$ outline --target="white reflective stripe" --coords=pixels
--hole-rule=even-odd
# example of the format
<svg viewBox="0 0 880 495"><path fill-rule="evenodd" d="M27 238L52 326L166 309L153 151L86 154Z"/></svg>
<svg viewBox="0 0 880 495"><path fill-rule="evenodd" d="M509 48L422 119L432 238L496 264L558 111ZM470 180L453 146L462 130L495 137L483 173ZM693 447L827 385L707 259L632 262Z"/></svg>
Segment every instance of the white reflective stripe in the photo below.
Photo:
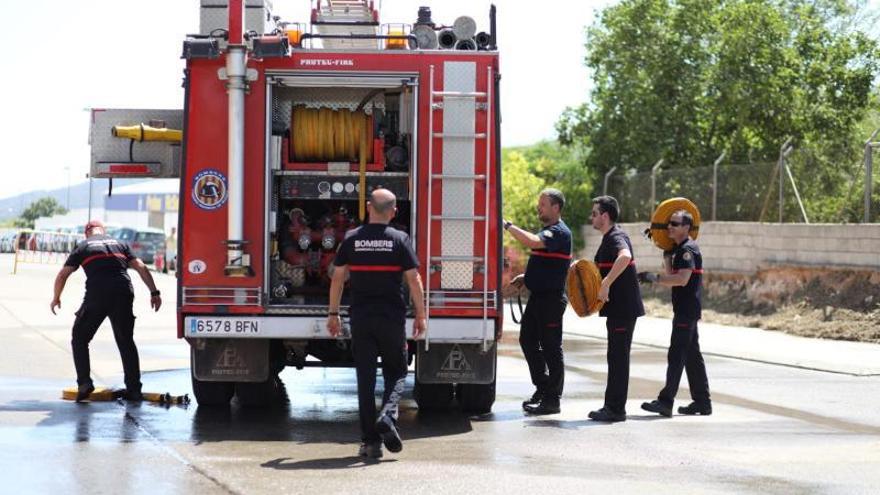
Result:
<svg viewBox="0 0 880 495"><path fill-rule="evenodd" d="M432 318L430 322L431 334L430 338L432 342L462 343L463 342L482 342L483 338L483 320L480 316L479 318ZM489 319L488 326L491 335L487 339L494 341L496 332L497 321L493 319ZM413 319L407 319L406 326L406 332L408 340L412 338L412 329Z"/></svg>
<svg viewBox="0 0 880 495"><path fill-rule="evenodd" d="M265 316L243 317L205 316L187 316L184 320L184 336L194 338L279 338L302 339L332 339L326 328L326 317L306 316ZM483 318L433 318L431 322L431 341L452 343L471 342L483 342ZM215 322L254 322L258 331L238 332L197 331L199 320ZM496 321L490 319L488 340L494 340ZM408 318L405 325L407 338L411 340L413 320ZM231 324L230 329L240 328L241 325ZM245 328L250 329L253 325L246 325ZM210 328L216 328L213 323Z"/></svg>

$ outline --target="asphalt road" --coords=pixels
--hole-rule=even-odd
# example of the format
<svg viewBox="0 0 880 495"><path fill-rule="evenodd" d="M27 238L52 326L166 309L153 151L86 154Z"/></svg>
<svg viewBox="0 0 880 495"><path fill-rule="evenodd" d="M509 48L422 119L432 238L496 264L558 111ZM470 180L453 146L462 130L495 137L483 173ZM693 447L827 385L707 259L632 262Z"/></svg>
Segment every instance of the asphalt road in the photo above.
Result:
<svg viewBox="0 0 880 495"><path fill-rule="evenodd" d="M640 402L652 399L662 386L666 353L656 347L634 346L628 422L608 425L587 420L587 411L600 407L605 385L604 340L570 334L566 338L566 389L560 415L524 417L519 403L533 391L513 332L507 332L499 360L498 399L491 414L472 417L457 411L421 415L408 393L402 405L401 427L405 444L404 451L367 464L356 456L358 435L356 390L353 369L286 370L283 375L290 404L270 410L208 410L203 408L115 402L74 403L60 400L61 389L74 384L68 332L82 293L82 273L71 276L58 317L48 312L55 266L25 265L13 276L9 255L0 255L0 333L5 337L0 357L0 472L4 473L2 493L493 493L657 493L876 493L880 482L880 377L829 373L719 357L706 359L714 402L714 416L664 419L639 410ZM150 313L147 290L136 279L136 337L141 355L145 391L190 393L187 345L174 337L174 278L156 275L167 304L159 313ZM109 325L101 328L92 346L94 376L99 385L120 385L121 367ZM687 402L687 390L681 390L682 405Z"/></svg>

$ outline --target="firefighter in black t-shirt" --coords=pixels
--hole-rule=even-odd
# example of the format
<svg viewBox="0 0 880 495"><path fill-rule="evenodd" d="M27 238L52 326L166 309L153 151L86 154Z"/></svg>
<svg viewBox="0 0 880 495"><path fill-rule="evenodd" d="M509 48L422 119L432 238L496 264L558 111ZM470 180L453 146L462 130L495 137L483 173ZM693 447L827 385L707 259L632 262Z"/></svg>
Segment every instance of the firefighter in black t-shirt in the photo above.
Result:
<svg viewBox="0 0 880 495"><path fill-rule="evenodd" d="M520 344L529 368L532 382L536 389L531 398L523 402L523 409L530 414L554 414L560 412L560 402L564 380L564 367L562 343L562 322L567 303L565 288L568 269L571 259L571 232L560 216L565 202L564 194L557 189L547 188L539 194L537 212L543 227L535 234L519 228L508 221L504 221L504 228L518 241L531 250L525 273L510 281L514 287L521 288L524 284L531 294L522 317L520 332Z"/></svg>
<svg viewBox="0 0 880 495"><path fill-rule="evenodd" d="M133 256L128 246L105 234L104 227L100 221L92 220L85 227L85 238L71 253L56 278L54 285L54 296L49 308L52 312L61 307L60 299L68 277L81 265L87 277L85 297L76 317L72 330L72 348L78 383L77 402L85 399L95 390L90 374L89 344L104 319L109 317L122 361L126 388L125 397L129 400L142 400L138 352L133 337L135 319L132 308L134 292L127 269L132 268L138 273L151 292L151 307L158 311L162 301L151 274L142 261Z"/></svg>
<svg viewBox="0 0 880 495"><path fill-rule="evenodd" d="M604 235L595 256L595 261L602 277L598 298L605 302L598 315L606 317L608 374L604 405L601 409L590 412L588 417L596 421L614 422L625 421L630 362L630 350L637 317L644 316L644 309L638 284L631 242L627 235L616 223L619 213L618 201L610 196L601 196L593 199L591 218L592 226Z"/></svg>
<svg viewBox="0 0 880 495"><path fill-rule="evenodd" d="M682 371L686 370L690 391L693 401L690 405L678 409L679 413L690 415L709 415L712 411L707 375L704 360L700 350L697 324L701 316L702 268L702 257L698 246L689 236L693 221L692 215L684 209L672 214L667 225L668 235L676 244L672 251L664 254L665 274L642 272L638 274L640 281L647 283L655 282L672 288L673 322L665 386L656 400L642 404L642 409L668 417L672 417L673 403L679 387Z"/></svg>
<svg viewBox="0 0 880 495"><path fill-rule="evenodd" d="M422 282L418 271L419 263L408 235L389 226L390 221L396 214L396 198L390 190L379 188L372 192L368 203L369 223L347 232L334 260L334 269L331 280L327 326L330 334L336 338L342 329L339 313L345 279L350 275L350 316L352 347L356 368L362 443L359 454L366 457L377 458L382 457L381 441L390 452L399 452L403 447L397 430L398 404L403 391L407 372L407 349L405 327L407 305L402 281L406 281L414 308L413 338L419 337L426 329ZM380 355L382 364L384 387L382 408L377 419L374 395L376 382L376 360Z"/></svg>

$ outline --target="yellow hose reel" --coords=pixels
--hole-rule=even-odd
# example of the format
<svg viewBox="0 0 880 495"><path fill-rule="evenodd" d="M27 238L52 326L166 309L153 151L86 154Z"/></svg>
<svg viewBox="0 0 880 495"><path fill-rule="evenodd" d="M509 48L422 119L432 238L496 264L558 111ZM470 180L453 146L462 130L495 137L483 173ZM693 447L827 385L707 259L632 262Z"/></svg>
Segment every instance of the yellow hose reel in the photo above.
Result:
<svg viewBox="0 0 880 495"><path fill-rule="evenodd" d="M307 108L303 106L296 106L292 109L291 128L291 159L296 162L318 162L339 161L356 162L360 159L361 136L366 133L366 162L373 162L372 144L374 139L372 117L361 111L353 111L346 109L335 110L328 108Z"/></svg>
<svg viewBox="0 0 880 495"><path fill-rule="evenodd" d="M601 284L601 275L595 263L584 259L580 259L572 263L568 271L567 280L567 293L570 304L578 316L585 317L599 311L604 303L598 299L598 294Z"/></svg>
<svg viewBox="0 0 880 495"><path fill-rule="evenodd" d="M668 199L660 203L653 213L651 219L651 225L649 229L648 235L657 247L665 251L672 250L675 246L675 242L668 236L667 225L672 215L677 211L684 210L689 212L693 218L693 225L691 226L689 236L693 239L697 239L701 222L701 218L699 210L695 204L686 198L680 197Z"/></svg>

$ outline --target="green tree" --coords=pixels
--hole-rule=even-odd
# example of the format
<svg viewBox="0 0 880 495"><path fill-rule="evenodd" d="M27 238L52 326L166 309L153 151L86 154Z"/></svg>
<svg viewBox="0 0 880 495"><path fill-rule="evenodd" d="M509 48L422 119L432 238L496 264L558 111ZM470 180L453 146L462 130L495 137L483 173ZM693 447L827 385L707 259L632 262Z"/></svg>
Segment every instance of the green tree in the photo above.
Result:
<svg viewBox="0 0 880 495"><path fill-rule="evenodd" d="M503 149L503 161L502 180L503 210L502 214L504 218L528 230L536 230L539 226L536 215L537 194L545 187L543 181L531 172L530 166L520 150ZM527 252L520 243L516 241L509 235L504 235L504 248L514 249L524 256Z"/></svg>
<svg viewBox="0 0 880 495"><path fill-rule="evenodd" d="M504 213L505 217L530 231L536 231L540 226L536 212L536 206L539 192L544 188L551 187L561 190L566 198L566 204L563 214L563 219L572 230L573 238L573 247L576 251L583 248L583 238L580 228L588 221L590 209L593 179L588 170L583 167L583 153L577 146L562 146L557 142L543 141L531 146L509 148L503 149L503 177ZM505 236L505 246L516 248L526 254L515 241Z"/></svg>
<svg viewBox="0 0 880 495"><path fill-rule="evenodd" d="M58 214L64 214L68 211L62 206L52 197L44 197L33 202L24 210L15 222L16 226L24 228L33 229L37 218L52 216Z"/></svg>
<svg viewBox="0 0 880 495"><path fill-rule="evenodd" d="M557 126L561 143L587 145L591 151L584 159L596 182L608 169L647 171L658 158L665 158L667 168L708 166L723 150L734 164L776 160L780 144L791 136L800 153L792 157L792 167L804 197L814 199L808 206L812 217L827 217L841 208L827 199L843 197L853 175L850 164L857 164L863 137L858 131L871 101L872 84L880 65L877 43L858 30L859 8L865 3L842 0L625 0L604 10L595 24L587 30L587 65L593 72L593 89L589 103L565 111ZM797 207L792 203L791 217L797 213Z"/></svg>
<svg viewBox="0 0 880 495"><path fill-rule="evenodd" d="M566 199L566 205L562 215L565 222L572 229L574 249L578 251L584 247L581 229L589 220L593 187L593 178L589 170L583 167L585 151L576 146L564 146L552 141L542 141L531 146L517 149L523 156L529 165L530 173L537 177L544 183L544 187L552 187L562 191ZM533 203L538 199L534 198Z"/></svg>

